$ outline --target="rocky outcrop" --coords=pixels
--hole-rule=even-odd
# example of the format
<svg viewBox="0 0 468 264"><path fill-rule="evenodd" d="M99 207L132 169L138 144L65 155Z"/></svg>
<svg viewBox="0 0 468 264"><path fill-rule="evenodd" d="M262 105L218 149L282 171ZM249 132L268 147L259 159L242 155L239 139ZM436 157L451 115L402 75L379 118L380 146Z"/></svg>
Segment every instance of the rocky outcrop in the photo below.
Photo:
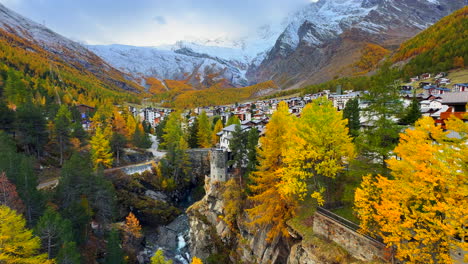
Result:
<svg viewBox="0 0 468 264"><path fill-rule="evenodd" d="M222 254L228 254L229 260L233 263L240 261L243 263L286 263L289 253L288 241L281 239L277 239L267 243L267 237L268 229L257 230L253 232L242 225L235 231L227 224L222 219L223 214L224 202L222 195L224 187L222 183L218 183L211 185L207 176L205 187L206 195L202 200L196 203L186 211L189 217L190 231L189 240L191 255L206 259L211 255Z"/></svg>
<svg viewBox="0 0 468 264"><path fill-rule="evenodd" d="M364 236L316 212L306 226L296 227L298 231L291 225L288 229L290 236L286 238L278 238L270 242L267 241L268 228L262 228L255 230L251 230L242 225L234 227L229 226L223 219L225 202L223 198L223 193L225 188L224 183L217 182L210 185L210 178L206 177L205 182L206 195L202 200L196 203L187 210L190 228L189 235L189 244L191 256L196 256L204 260L217 256L222 263L254 263L287 264L303 264L364 263L368 262L375 263L385 262L390 260L392 252L382 244L370 238ZM248 222L244 216L243 222Z"/></svg>

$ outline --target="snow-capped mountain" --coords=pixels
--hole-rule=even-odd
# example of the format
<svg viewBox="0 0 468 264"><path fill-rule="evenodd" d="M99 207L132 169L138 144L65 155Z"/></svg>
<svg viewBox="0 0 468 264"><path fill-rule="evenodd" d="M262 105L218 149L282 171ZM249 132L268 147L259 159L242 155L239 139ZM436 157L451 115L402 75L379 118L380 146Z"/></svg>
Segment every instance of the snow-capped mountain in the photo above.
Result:
<svg viewBox="0 0 468 264"><path fill-rule="evenodd" d="M245 75L249 59L238 50L227 48L208 46L201 46L191 43L179 43L175 45L159 47L140 47L121 45L101 45L87 46L94 52L113 66L135 77L155 77L159 79L170 79L179 80L197 76L202 83L208 74L220 74L219 78L223 78L233 85L239 87L249 85Z"/></svg>
<svg viewBox="0 0 468 264"><path fill-rule="evenodd" d="M320 0L310 4L289 18L289 23L263 61L257 66L250 67L247 76L249 80L254 82L269 79L273 79L287 87L299 82L314 83L325 81L337 76L349 74L347 67L359 59L361 50L366 43L378 44L393 51L400 44L434 23L440 19L465 5L466 0L401 0L397 1L385 0Z"/></svg>
<svg viewBox="0 0 468 264"><path fill-rule="evenodd" d="M95 54L91 52L85 47L78 43L68 39L54 32L42 25L22 16L0 4L0 29L4 30L33 43L46 51L55 54L71 66L81 71L88 71L93 74L105 83L112 84L125 90L134 91L138 91L142 88L124 78L125 76Z"/></svg>

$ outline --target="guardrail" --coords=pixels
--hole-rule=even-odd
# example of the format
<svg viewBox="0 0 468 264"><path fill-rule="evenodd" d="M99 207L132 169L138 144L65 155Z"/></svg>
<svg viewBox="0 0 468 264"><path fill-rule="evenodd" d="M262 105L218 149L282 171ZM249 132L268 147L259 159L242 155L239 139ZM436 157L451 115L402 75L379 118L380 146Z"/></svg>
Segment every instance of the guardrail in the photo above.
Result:
<svg viewBox="0 0 468 264"><path fill-rule="evenodd" d="M332 212L322 207L317 207L317 213L318 213L328 218L337 222L347 228L362 235L368 239L381 244L385 245L382 238L378 236L374 237L369 236L358 232L360 228L359 225Z"/></svg>

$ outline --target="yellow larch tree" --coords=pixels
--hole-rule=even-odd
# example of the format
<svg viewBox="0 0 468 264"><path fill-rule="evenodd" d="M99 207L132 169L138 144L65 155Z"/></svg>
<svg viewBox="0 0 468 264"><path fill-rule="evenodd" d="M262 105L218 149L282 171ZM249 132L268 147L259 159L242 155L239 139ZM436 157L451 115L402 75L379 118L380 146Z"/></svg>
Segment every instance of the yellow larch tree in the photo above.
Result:
<svg viewBox="0 0 468 264"><path fill-rule="evenodd" d="M109 126L104 129L97 127L95 135L91 138L90 142L91 146L91 156L95 169L101 166L108 168L112 166L113 161L111 148L110 143L110 139L112 135L112 131Z"/></svg>
<svg viewBox="0 0 468 264"><path fill-rule="evenodd" d="M366 176L355 194L355 207L361 222L362 232L380 235L388 245L397 247L397 258L408 263L453 263L450 255L451 249L460 248L466 252L468 248L468 242L462 240L467 238L468 208L468 124L458 119L451 119L445 124L448 131L444 132L441 127L435 126L433 119L429 117L424 117L416 123L415 129L407 129L401 136L399 145L395 148L394 152L399 158L393 158L387 161L391 172L391 178ZM468 257L465 253L464 259L468 262Z"/></svg>
<svg viewBox="0 0 468 264"><path fill-rule="evenodd" d="M221 119L218 119L218 120L215 125L212 134L212 145L214 146L219 142L219 138L221 138L216 134L223 130L223 123Z"/></svg>
<svg viewBox="0 0 468 264"><path fill-rule="evenodd" d="M287 236L286 222L293 217L297 206L297 199L291 199L291 196L284 196L279 191L283 176L283 162L285 153L289 144L290 137L296 133L295 119L289 114L288 105L284 102L280 102L277 110L272 116L266 127L265 137L260 138L259 159L259 164L258 171L251 174L252 184L248 185L253 194L249 198L254 204L253 208L247 210L249 216L252 221L248 224L253 228L270 228L267 239L271 241L280 235Z"/></svg>
<svg viewBox="0 0 468 264"><path fill-rule="evenodd" d="M300 118L297 123L297 133L294 133L290 138L284 160L285 166L280 190L284 196L298 197L301 201L309 192L318 202L318 204L323 204L324 200L322 194L325 190L324 177L333 178L344 169L346 164L355 157L355 150L347 126L347 120L342 118L342 112L339 112L335 109L330 101L324 98L320 98L315 100L304 108Z"/></svg>
<svg viewBox="0 0 468 264"><path fill-rule="evenodd" d="M25 219L7 206L0 205L0 263L9 264L25 263L32 264L52 264L56 261L47 258L47 254L40 254L41 243L40 239L34 236L31 230L27 229L25 226Z"/></svg>
<svg viewBox="0 0 468 264"><path fill-rule="evenodd" d="M202 260L201 259L197 257L193 257L191 264L203 264Z"/></svg>

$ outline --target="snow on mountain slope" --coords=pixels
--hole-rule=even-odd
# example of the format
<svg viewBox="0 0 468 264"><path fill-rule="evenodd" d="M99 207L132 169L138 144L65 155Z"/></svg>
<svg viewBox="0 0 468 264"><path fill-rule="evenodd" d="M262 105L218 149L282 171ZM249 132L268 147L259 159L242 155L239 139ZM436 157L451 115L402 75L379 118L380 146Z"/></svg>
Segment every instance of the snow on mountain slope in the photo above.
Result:
<svg viewBox="0 0 468 264"><path fill-rule="evenodd" d="M308 5L291 16L287 25L272 48L267 53L262 61L257 60L255 64L251 64L247 73L247 78L252 82L259 82L272 79L285 86L290 86L298 83L307 82L302 85L326 81L336 76L345 76L353 73L348 66L359 60L360 53L367 43L377 44L391 50L396 48L404 41L436 22L443 17L464 6L466 0L400 0L396 1L386 0L319 0Z"/></svg>
<svg viewBox="0 0 468 264"><path fill-rule="evenodd" d="M167 46L162 48L150 47L140 47L121 45L95 45L87 47L115 67L134 76L155 77L159 79L170 79L179 80L188 78L191 75L199 75L202 81L209 74L216 73L236 86L242 86L247 85L247 81L245 77L245 69L246 65L242 65L242 62L232 62L223 58L233 57L229 50L221 48L207 48L212 50L225 52L217 57L212 57L200 50L196 52L189 47L182 46L178 49Z"/></svg>

